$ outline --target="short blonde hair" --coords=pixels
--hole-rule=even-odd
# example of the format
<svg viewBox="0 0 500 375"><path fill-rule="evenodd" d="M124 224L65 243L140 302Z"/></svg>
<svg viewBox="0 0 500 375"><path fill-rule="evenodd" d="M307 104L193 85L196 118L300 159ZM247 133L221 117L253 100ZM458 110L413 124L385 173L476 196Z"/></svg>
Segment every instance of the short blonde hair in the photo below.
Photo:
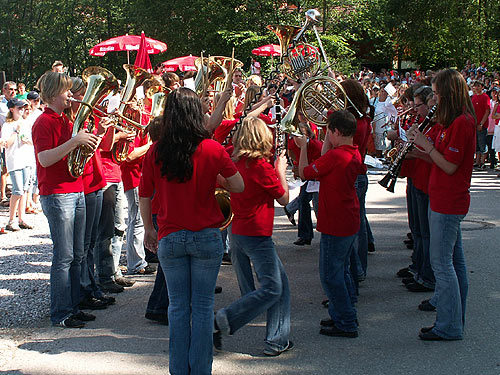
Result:
<svg viewBox="0 0 500 375"><path fill-rule="evenodd" d="M66 91L71 89L73 85L71 78L66 74L49 71L44 74L37 82L37 86L41 91L40 96L44 102L50 104L54 98L60 95Z"/></svg>
<svg viewBox="0 0 500 375"><path fill-rule="evenodd" d="M235 108L235 98L233 94L226 104L223 114L224 118L224 120L234 120ZM214 98L213 109L215 109L216 108L218 104L222 94L219 92L215 94Z"/></svg>
<svg viewBox="0 0 500 375"><path fill-rule="evenodd" d="M271 150L273 146L273 135L263 120L255 117L246 117L236 132L233 138L234 150L232 156L233 159L236 163L242 156L252 159L268 158L271 154Z"/></svg>

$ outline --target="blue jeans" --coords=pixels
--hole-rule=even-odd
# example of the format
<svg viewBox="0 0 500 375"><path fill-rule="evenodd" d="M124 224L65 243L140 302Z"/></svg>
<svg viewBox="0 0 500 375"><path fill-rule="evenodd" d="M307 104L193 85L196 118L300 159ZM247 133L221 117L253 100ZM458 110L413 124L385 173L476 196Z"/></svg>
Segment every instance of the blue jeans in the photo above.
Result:
<svg viewBox="0 0 500 375"><path fill-rule="evenodd" d="M414 245L416 248L416 254L417 272L415 276L416 282L430 289L434 289L435 285L435 280L430 261L429 251L430 241L430 233L428 216L429 196L415 187L415 199L416 205L415 209L417 218L416 225L418 228L418 239L414 239Z"/></svg>
<svg viewBox="0 0 500 375"><path fill-rule="evenodd" d="M96 246L96 265L99 283L101 284L113 282L113 278L116 270L112 251L111 242L115 232L115 219L116 193L118 184L114 183L108 183L103 192L101 213L100 215Z"/></svg>
<svg viewBox="0 0 500 375"><path fill-rule="evenodd" d="M349 269L349 261L356 235L345 237L334 236L322 233L320 243L320 260L319 264L320 278L323 289L329 300L328 311L331 318L337 328L347 332L352 332L357 331L357 313L354 305L355 293L353 282Z"/></svg>
<svg viewBox="0 0 500 375"><path fill-rule="evenodd" d="M32 172L32 168L29 166L23 167L25 168L14 170L9 172L12 184L12 195L20 196L29 190L30 183Z"/></svg>
<svg viewBox="0 0 500 375"><path fill-rule="evenodd" d="M476 151L477 153L486 154L488 153L487 136L487 130L486 128L482 128L481 130L476 132Z"/></svg>
<svg viewBox="0 0 500 375"><path fill-rule="evenodd" d="M147 263L145 260L145 254L143 242L144 238L144 227L139 209L139 204L138 187L125 191L128 204L128 221L126 246L127 254L127 264L129 273L138 271L146 267Z"/></svg>
<svg viewBox="0 0 500 375"><path fill-rule="evenodd" d="M42 207L44 214L47 218L53 243L53 255L50 276L51 305L50 307L51 321L55 324L59 323L70 316L79 312L78 305L80 301L80 283L81 265L84 252L85 221L86 217L84 193L69 193L63 194L44 195L40 197Z"/></svg>
<svg viewBox="0 0 500 375"><path fill-rule="evenodd" d="M100 297L104 294L97 285L95 278L95 272L94 249L96 242L97 234L101 212L103 189L85 195L86 217L84 248L84 253L81 266L81 300L91 297Z"/></svg>
<svg viewBox="0 0 500 375"><path fill-rule="evenodd" d="M437 314L433 332L446 339L462 339L465 320L466 301L468 290L467 272L463 250L460 223L466 215L456 215L440 214L429 209L430 241L430 258L436 281L434 298Z"/></svg>
<svg viewBox="0 0 500 375"><path fill-rule="evenodd" d="M222 310L218 315L223 314L229 326L229 333L232 334L264 312L267 312L266 335L265 342L271 348L279 351L285 349L289 343L290 323L290 293L287 276L283 266L275 250L271 236L247 236L232 234L231 239L232 252L231 252L232 264L237 276L241 294L241 298ZM256 290L252 269L252 264L255 271L260 287Z"/></svg>
<svg viewBox="0 0 500 375"><path fill-rule="evenodd" d="M291 201L285 206L288 212L292 215L293 215L298 211L299 207L299 200L300 192L298 196L294 199Z"/></svg>
<svg viewBox="0 0 500 375"><path fill-rule="evenodd" d="M161 264L158 264L158 266L154 286L147 305L146 312L156 314L161 314L168 315L168 310L169 302L168 291L164 273L161 267ZM154 228L158 231L157 219L157 215L153 213L152 218Z"/></svg>
<svg viewBox="0 0 500 375"><path fill-rule="evenodd" d="M368 185L368 177L364 174L358 176L355 183L356 192L360 207L360 228L355 238L353 251L351 255L351 273L356 285L356 287L360 276L362 278L366 276L367 270L368 248L368 240L367 225L365 201Z"/></svg>
<svg viewBox="0 0 500 375"><path fill-rule="evenodd" d="M182 374L211 374L213 355L213 326L214 292L223 254L221 235L218 228L208 228L198 232L183 230L169 234L159 241L158 257L166 278L170 301L168 310L170 341L169 348L169 369L171 374L175 375Z"/></svg>
<svg viewBox="0 0 500 375"><path fill-rule="evenodd" d="M420 238L419 228L417 225L418 219L417 210L416 205L417 207L415 188L413 184L412 179L408 177L407 180L407 186L406 193L408 216L408 221L410 230L414 243L413 249L411 257L412 263L409 267L410 271L415 274L418 272L417 258L417 254L418 242Z"/></svg>
<svg viewBox="0 0 500 375"><path fill-rule="evenodd" d="M307 190L308 183L303 185L302 184L298 199L299 208L298 231L298 237L304 239L308 241L312 240L313 236L313 225L311 215L311 208L310 203L313 199L313 203L316 213L317 211L316 206L317 208L318 193L308 193Z"/></svg>

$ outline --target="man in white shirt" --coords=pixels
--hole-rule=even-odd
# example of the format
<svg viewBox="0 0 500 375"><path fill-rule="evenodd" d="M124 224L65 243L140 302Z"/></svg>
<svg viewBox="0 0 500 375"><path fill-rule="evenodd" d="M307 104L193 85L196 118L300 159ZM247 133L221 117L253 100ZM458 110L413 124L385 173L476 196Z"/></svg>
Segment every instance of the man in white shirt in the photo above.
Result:
<svg viewBox="0 0 500 375"><path fill-rule="evenodd" d="M397 117L397 111L392 102L383 84L379 92L378 101L376 101L374 119L373 123L374 129L374 143L377 157L380 158L387 147L386 139L387 127L389 120L395 121Z"/></svg>

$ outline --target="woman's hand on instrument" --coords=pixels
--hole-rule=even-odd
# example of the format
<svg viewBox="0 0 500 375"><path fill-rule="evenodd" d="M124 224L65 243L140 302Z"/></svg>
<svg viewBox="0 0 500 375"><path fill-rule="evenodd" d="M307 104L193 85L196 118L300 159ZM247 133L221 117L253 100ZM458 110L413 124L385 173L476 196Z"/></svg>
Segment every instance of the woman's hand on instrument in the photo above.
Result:
<svg viewBox="0 0 500 375"><path fill-rule="evenodd" d="M286 171L287 165L287 160L285 154L286 153L284 149L276 158L274 165L275 165L275 170L280 174L284 176Z"/></svg>
<svg viewBox="0 0 500 375"><path fill-rule="evenodd" d="M145 228L144 241L144 243L145 247L155 254L157 253L158 247L158 238L157 231L153 228Z"/></svg>
<svg viewBox="0 0 500 375"><path fill-rule="evenodd" d="M429 142L427 138L418 130L418 127L411 127L408 133L408 139L416 145L423 149L424 151L428 153L434 147L431 142Z"/></svg>
<svg viewBox="0 0 500 375"><path fill-rule="evenodd" d="M301 149L307 146L307 137L305 136L294 136L294 141L298 148L299 147Z"/></svg>
<svg viewBox="0 0 500 375"><path fill-rule="evenodd" d="M94 150L96 149L99 143L100 139L101 138L97 136L88 132L84 129L83 129L78 132L78 133L74 138L77 143L78 146L86 146Z"/></svg>

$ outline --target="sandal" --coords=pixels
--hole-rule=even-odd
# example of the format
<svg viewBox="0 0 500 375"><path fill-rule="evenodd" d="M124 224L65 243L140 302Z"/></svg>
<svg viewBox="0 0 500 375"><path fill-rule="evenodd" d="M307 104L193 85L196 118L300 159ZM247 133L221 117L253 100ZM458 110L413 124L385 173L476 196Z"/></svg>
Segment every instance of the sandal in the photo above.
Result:
<svg viewBox="0 0 500 375"><path fill-rule="evenodd" d="M0 202L0 206L5 207L9 207L10 200L7 198L3 198Z"/></svg>
<svg viewBox="0 0 500 375"><path fill-rule="evenodd" d="M20 221L19 222L19 228L24 229L33 229L33 226L30 225L24 222Z"/></svg>

